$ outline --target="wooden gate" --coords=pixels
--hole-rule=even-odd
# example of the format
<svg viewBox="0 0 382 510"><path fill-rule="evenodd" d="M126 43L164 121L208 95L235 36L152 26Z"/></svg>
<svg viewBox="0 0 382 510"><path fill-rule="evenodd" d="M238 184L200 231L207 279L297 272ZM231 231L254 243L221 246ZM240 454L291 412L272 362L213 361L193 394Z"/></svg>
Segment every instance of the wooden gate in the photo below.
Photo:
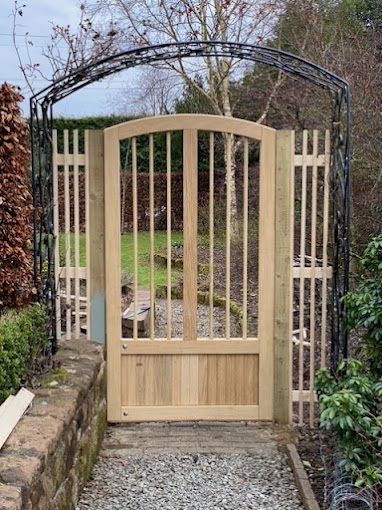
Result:
<svg viewBox="0 0 382 510"><path fill-rule="evenodd" d="M272 420L274 416L274 363L275 269L276 131L248 121L201 115L179 115L135 120L106 129L104 133L105 169L105 230L106 324L108 385L108 419L112 422L163 420ZM198 291L198 134L209 134L209 263L210 277L209 290L203 296L209 304L210 322L213 322L214 286L214 161L216 133L224 133L227 167L232 167L234 144L242 151L243 198L240 234L232 230L232 194L227 190L225 218L225 294L223 302L226 312L224 337L216 337L211 325L208 337L198 338L197 317ZM155 335L154 311L155 307L154 271L155 241L154 137L155 133L165 133L167 169L167 335L158 339ZM171 133L182 131L183 152L183 337L172 338L171 330L171 142ZM131 141L132 216L134 273L133 278L133 299L135 306L132 338L121 338L121 265L120 142L127 139ZM150 267L151 275L149 304L151 313L149 338L140 338L138 334L138 264L143 264L138 259L139 200L137 185L137 139L148 135L149 232L150 256L146 262ZM260 143L258 225L258 290L258 329L256 337L248 334L248 260L253 255L248 251L249 228L249 143L252 139ZM239 317L243 334L231 336L231 317L230 276L232 268L232 236L242 237L243 276L243 307ZM230 190L234 177L229 169L225 177L226 189ZM283 341L289 344L290 336Z"/></svg>

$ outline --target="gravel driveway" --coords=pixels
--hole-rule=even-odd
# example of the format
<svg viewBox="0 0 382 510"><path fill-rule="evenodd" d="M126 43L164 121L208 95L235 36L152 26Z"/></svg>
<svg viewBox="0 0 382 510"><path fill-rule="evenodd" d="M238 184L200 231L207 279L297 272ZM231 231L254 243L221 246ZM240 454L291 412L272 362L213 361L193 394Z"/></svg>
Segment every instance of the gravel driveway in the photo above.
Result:
<svg viewBox="0 0 382 510"><path fill-rule="evenodd" d="M102 451L76 509L111 510L194 510L205 509L228 510L245 509L268 510L302 510L300 499L285 455L279 451L270 426L258 424L170 424L121 425L109 427Z"/></svg>

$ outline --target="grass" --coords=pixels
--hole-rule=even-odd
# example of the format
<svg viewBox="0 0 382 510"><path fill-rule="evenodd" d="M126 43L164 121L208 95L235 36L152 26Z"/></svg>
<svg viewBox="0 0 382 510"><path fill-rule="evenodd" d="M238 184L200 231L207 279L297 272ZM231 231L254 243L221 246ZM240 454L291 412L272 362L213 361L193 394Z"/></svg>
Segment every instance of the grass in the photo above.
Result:
<svg viewBox="0 0 382 510"><path fill-rule="evenodd" d="M147 287L150 285L150 232L138 232L138 284ZM121 234L121 269L127 271L131 276L133 273L133 233ZM167 284L167 268L160 265L155 265L154 274L154 285L156 289L159 285ZM154 237L154 252L161 251L166 250L167 236L165 231L156 231ZM84 234L80 234L79 242L80 254L80 267L86 267L86 239ZM60 254L61 264L65 266L65 258L64 235L60 235ZM177 243L182 243L183 239L183 232L172 232L171 237L172 244ZM181 269L172 268L172 283L176 283L180 278L182 273ZM74 265L74 235L70 234L71 258L71 264Z"/></svg>

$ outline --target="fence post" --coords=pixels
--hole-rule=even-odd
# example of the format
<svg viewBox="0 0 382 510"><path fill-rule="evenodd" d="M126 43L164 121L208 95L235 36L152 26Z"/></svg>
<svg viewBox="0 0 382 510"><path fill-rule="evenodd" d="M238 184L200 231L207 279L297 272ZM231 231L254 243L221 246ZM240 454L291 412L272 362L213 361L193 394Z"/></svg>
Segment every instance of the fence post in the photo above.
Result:
<svg viewBox="0 0 382 510"><path fill-rule="evenodd" d="M105 251L104 198L104 134L102 130L85 130L85 137L87 161L86 194L87 213L86 218L86 245L87 279L88 325L87 336L91 340L105 345Z"/></svg>
<svg viewBox="0 0 382 510"><path fill-rule="evenodd" d="M294 131L278 131L276 141L277 145L276 152L276 177L275 246L275 287L274 342L274 422L282 424L291 424L292 410L292 294L293 229L294 217L293 197L294 193Z"/></svg>

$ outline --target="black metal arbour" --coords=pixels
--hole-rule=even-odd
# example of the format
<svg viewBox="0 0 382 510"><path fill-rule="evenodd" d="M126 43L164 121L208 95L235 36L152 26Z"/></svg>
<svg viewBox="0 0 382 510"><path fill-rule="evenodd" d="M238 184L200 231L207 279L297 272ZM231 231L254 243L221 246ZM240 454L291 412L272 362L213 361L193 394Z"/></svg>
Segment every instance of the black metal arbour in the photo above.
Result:
<svg viewBox="0 0 382 510"><path fill-rule="evenodd" d="M333 111L331 127L331 158L333 225L333 267L331 356L332 365L336 366L340 358L347 356L347 334L342 328L344 312L342 297L348 292L350 241L349 237L350 229L350 95L349 84L343 79L323 68L295 55L272 48L233 42L209 41L192 41L157 45L130 50L103 59L92 64L85 65L53 83L36 94L30 100L33 191L34 203L35 281L39 290L38 298L45 301L52 318L51 326L52 346L55 351L57 343L55 336L55 319L54 242L56 233L53 228L52 122L53 116L53 105L81 88L126 69L157 62L174 61L178 59L208 56L227 57L263 64L309 82L324 89L333 97Z"/></svg>

